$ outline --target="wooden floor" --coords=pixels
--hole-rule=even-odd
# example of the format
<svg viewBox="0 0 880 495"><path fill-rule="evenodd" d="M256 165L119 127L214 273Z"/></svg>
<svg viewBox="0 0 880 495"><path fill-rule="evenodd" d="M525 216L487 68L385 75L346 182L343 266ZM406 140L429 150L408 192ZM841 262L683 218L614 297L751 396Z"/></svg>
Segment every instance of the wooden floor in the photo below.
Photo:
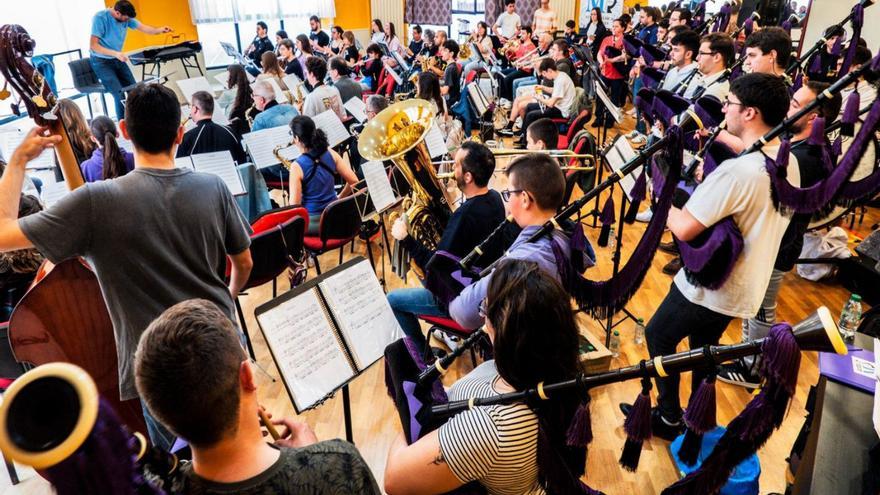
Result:
<svg viewBox="0 0 880 495"><path fill-rule="evenodd" d="M588 451L587 483L612 495L629 495L633 493L657 493L678 478L667 448L669 443L657 438L646 443L638 473L628 473L616 464L626 437L622 429L623 416L618 409L619 402L631 402L639 391L639 382L626 382L595 389L592 393L592 414L594 439ZM388 447L400 430L396 412L386 393L382 364L379 363L352 383L351 388L354 440L381 486ZM785 459L804 419L804 405L809 387L817 382L817 358L815 353L806 353L802 361L796 397L782 426L759 453L762 468L761 493L783 492L785 487L786 471ZM836 317L849 293L837 283L816 283L802 279L792 272L786 276L780 295L778 315L781 320L796 322L822 304L828 306ZM661 268L671 257L659 251L643 284L627 307L636 316L648 320L667 292L672 278L663 274ZM303 414L301 418L312 426L319 439L344 438L343 414L341 397L335 397L315 410ZM266 284L241 298L258 359L272 377L279 377L253 316L255 307L271 299L271 284ZM260 396L265 407L275 415L294 416L293 408L282 383L260 374ZM750 399L748 390L718 382L718 420L724 425L740 411ZM615 367L633 364L648 356L646 347L633 344L633 321L625 321L619 327L622 339L622 353L611 365ZM611 273L611 249L596 246L598 228L585 230L597 251L598 266L586 272L590 279L606 279ZM624 263L644 230L644 223L625 227L623 238ZM32 479L4 493L46 493L44 483ZM460 359L445 380L446 386L471 368L469 359ZM724 335L722 343L734 343L740 340L740 320L735 320ZM389 267L386 271L388 289L418 285L413 278L406 284L393 275ZM337 265L337 251L321 257L321 265L325 270ZM870 213L862 225L856 225L855 233L865 235L877 216ZM597 335L601 334L600 323L583 316L581 321ZM358 243L353 256L367 256L364 244ZM686 379L682 381L682 401L686 400L690 392ZM287 281L281 276L279 290L286 289ZM345 259L353 257L346 248Z"/></svg>

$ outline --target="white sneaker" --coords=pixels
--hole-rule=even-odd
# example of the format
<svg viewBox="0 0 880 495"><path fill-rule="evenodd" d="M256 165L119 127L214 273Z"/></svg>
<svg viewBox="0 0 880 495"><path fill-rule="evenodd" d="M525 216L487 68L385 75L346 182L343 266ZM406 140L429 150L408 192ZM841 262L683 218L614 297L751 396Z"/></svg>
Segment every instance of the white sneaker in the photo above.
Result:
<svg viewBox="0 0 880 495"><path fill-rule="evenodd" d="M441 332L441 339L448 348L449 348L450 352L454 352L459 346L461 341L458 337L450 335L445 332Z"/></svg>
<svg viewBox="0 0 880 495"><path fill-rule="evenodd" d="M641 144L645 144L647 143L647 139L644 135L638 134L638 135L631 139L632 144L641 145Z"/></svg>
<svg viewBox="0 0 880 495"><path fill-rule="evenodd" d="M649 223L653 216L653 212L650 208L638 213L635 218L637 222L645 223Z"/></svg>
<svg viewBox="0 0 880 495"><path fill-rule="evenodd" d="M635 130L632 131L624 135L624 137L628 139L632 139L639 135L639 132Z"/></svg>

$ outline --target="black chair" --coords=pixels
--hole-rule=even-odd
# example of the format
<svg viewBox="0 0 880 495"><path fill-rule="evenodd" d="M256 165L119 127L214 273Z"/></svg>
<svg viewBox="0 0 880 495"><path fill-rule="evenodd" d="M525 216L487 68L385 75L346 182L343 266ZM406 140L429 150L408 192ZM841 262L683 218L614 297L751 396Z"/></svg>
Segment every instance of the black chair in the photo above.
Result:
<svg viewBox="0 0 880 495"><path fill-rule="evenodd" d="M68 63L72 76L75 89L81 93L86 94L90 117L94 117L90 98L89 94L99 94L103 109L104 115L108 115L107 105L105 99L106 90L99 80L96 74L90 64L90 58L84 58L73 60Z"/></svg>

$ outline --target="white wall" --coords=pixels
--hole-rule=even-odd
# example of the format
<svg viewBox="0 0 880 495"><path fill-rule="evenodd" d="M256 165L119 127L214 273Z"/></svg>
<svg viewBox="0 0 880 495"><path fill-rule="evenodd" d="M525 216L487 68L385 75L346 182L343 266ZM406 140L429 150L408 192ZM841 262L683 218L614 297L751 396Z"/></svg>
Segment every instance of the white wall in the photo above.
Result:
<svg viewBox="0 0 880 495"><path fill-rule="evenodd" d="M819 39L826 28L841 21L846 17L857 2L853 0L812 0L803 45L803 50L807 50ZM866 40L872 54L877 55L880 46L880 4L865 8L864 24L860 36ZM848 40L852 32L851 23L845 27Z"/></svg>

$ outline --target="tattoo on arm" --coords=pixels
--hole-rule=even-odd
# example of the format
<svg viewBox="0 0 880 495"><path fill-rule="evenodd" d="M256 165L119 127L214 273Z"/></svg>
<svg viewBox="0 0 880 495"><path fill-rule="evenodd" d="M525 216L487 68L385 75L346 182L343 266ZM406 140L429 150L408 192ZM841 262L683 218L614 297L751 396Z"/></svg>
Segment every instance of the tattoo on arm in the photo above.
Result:
<svg viewBox="0 0 880 495"><path fill-rule="evenodd" d="M442 464L446 462L443 456L443 454L441 450L429 464L438 465Z"/></svg>

